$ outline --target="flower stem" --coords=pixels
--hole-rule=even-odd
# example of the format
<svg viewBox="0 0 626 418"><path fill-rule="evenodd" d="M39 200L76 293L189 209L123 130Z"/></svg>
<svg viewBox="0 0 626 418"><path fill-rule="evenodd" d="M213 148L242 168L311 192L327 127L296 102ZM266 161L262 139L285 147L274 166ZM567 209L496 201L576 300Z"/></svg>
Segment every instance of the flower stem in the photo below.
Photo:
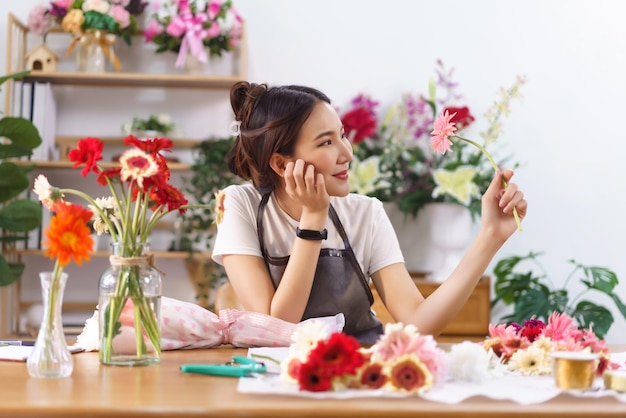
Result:
<svg viewBox="0 0 626 418"><path fill-rule="evenodd" d="M489 153L483 146L472 140L456 135L453 136L476 147L481 150L481 151L488 159L495 171L499 170L498 166L492 157ZM515 219L517 226L518 231L522 231L521 222L516 208L514 206L513 211L513 215ZM508 185L505 179L502 177L502 184L505 190L507 189Z"/></svg>

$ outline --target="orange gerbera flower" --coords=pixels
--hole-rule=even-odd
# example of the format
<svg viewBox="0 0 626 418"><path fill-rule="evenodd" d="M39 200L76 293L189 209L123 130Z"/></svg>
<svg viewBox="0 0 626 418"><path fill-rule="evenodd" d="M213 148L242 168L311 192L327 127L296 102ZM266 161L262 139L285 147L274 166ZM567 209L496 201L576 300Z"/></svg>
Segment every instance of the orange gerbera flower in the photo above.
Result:
<svg viewBox="0 0 626 418"><path fill-rule="evenodd" d="M54 206L55 213L46 232L48 250L46 251L46 255L52 259L56 259L59 266L64 267L74 258L76 264L81 265L83 260L89 261L94 242L90 235L90 228L87 226L92 216L92 212L79 205L68 203L60 203Z"/></svg>

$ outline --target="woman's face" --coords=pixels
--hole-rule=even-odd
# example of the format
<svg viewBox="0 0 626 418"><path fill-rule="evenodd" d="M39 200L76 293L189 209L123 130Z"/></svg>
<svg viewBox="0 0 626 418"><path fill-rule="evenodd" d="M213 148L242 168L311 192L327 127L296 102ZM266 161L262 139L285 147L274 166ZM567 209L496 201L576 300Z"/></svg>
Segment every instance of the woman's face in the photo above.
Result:
<svg viewBox="0 0 626 418"><path fill-rule="evenodd" d="M344 134L342 122L333 107L325 102L320 102L315 107L311 114L302 127L295 145L294 159L301 159L315 167L315 172L323 174L327 192L331 196L345 196L351 191L348 182L348 168L353 156L351 144Z"/></svg>

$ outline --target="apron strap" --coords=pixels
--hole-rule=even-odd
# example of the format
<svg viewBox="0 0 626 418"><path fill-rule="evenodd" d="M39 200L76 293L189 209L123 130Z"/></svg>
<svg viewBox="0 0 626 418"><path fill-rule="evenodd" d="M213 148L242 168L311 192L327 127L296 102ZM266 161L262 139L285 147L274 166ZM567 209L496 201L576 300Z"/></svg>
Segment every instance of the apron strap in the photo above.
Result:
<svg viewBox="0 0 626 418"><path fill-rule="evenodd" d="M329 215L343 242L349 260L353 268L357 273L360 282L368 298L370 305L374 304L374 297L371 291L368 280L361 268L355 255L343 226L332 204L329 207ZM264 242L263 212L269 200L271 193L267 193L263 195L257 211L257 232L260 245L260 249L268 271L270 271L269 262L270 257L267 252Z"/></svg>

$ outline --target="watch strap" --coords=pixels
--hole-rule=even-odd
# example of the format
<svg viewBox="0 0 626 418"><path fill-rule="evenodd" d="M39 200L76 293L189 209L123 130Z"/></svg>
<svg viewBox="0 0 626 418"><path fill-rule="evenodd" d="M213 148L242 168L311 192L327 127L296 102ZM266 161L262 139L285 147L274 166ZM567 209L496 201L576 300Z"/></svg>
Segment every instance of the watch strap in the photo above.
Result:
<svg viewBox="0 0 626 418"><path fill-rule="evenodd" d="M298 228L297 226L296 231L296 236L302 239L309 240L326 240L328 234L327 229L323 229L322 231L303 229Z"/></svg>

